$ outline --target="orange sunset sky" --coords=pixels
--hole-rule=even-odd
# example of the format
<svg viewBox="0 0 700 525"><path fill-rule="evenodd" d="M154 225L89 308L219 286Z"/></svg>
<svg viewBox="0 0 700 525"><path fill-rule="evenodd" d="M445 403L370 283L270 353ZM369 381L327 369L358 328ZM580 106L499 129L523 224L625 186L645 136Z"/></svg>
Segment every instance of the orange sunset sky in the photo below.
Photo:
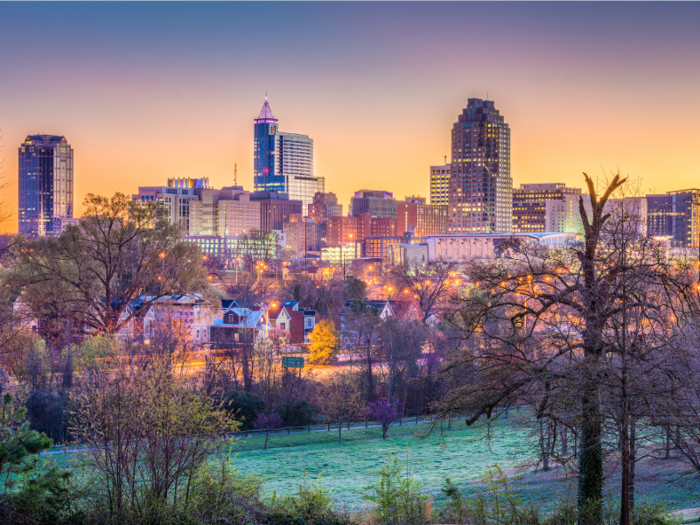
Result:
<svg viewBox="0 0 700 525"><path fill-rule="evenodd" d="M5 182L4 201L16 215L1 226L6 231L16 231L17 183L17 148L28 133L64 134L75 151L75 201L78 214L85 194L135 193L138 186L164 184L168 177L208 177L215 187L232 184L234 163L238 165L238 183L252 190L253 124L268 91L270 105L283 131L307 134L314 138L315 175L326 177L326 190L337 193L346 213L351 192L364 188L393 191L396 197L428 194L430 164L440 164L450 150L449 131L470 96L492 99L511 128L513 185L529 182L562 182L581 187L583 170L595 177L617 170L642 180L642 191L661 192L700 186L700 67L698 67L700 4L608 3L356 3L233 3L98 3L16 4L0 3L0 18L5 22L0 37L0 129Z"/></svg>

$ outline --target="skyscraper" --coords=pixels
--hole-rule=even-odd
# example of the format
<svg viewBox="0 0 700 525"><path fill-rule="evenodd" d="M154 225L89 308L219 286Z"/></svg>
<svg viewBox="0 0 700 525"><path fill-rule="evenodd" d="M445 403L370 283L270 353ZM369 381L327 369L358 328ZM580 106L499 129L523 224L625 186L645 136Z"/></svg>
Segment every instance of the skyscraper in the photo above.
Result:
<svg viewBox="0 0 700 525"><path fill-rule="evenodd" d="M512 180L510 172L510 130L492 101L470 98L467 105L452 128L452 156L449 192L448 229L449 233L479 233L512 232Z"/></svg>
<svg viewBox="0 0 700 525"><path fill-rule="evenodd" d="M447 206L449 203L449 185L451 168L450 164L443 164L445 165L433 166L430 167L430 204L435 205L443 205Z"/></svg>
<svg viewBox="0 0 700 525"><path fill-rule="evenodd" d="M73 150L63 136L43 135L31 135L26 138L19 148L18 176L19 204L19 220L18 229L19 233L31 236L40 235L58 235L61 231L61 219L73 218L73 183L74 177Z"/></svg>
<svg viewBox="0 0 700 525"><path fill-rule="evenodd" d="M255 191L270 191L287 193L291 200L302 200L303 215L308 215L308 206L312 204L315 193L324 191L325 178L313 176L313 140L309 136L279 131L278 121L273 115L266 96L262 109L254 124L254 183Z"/></svg>

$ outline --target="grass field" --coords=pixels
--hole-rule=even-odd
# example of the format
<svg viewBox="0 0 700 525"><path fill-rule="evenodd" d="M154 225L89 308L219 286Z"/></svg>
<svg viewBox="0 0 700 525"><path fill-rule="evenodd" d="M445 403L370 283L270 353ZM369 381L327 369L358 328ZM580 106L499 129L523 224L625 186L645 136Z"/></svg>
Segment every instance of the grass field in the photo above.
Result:
<svg viewBox="0 0 700 525"><path fill-rule="evenodd" d="M266 492L281 495L293 494L306 475L308 482L322 477L324 486L338 503L353 509L362 508L363 502L358 490L376 480L376 472L392 454L404 463L409 456L413 475L438 502L442 499L440 489L447 477L470 492L474 490L475 482L496 463L510 475L521 477L515 483L517 491L525 501L537 501L546 506L569 493L574 487L576 477L555 468L548 472L536 471L530 464L535 456L535 442L527 430L506 420L494 425L488 440L483 429L467 428L462 421L454 422L451 432L435 432L421 439L415 435L428 430L428 425L408 425L391 427L387 440L381 440L381 428L357 429L343 432L343 444L337 444L337 431L304 433L272 436L267 450L262 449L264 438L259 436L238 439L233 446L233 464L240 472L264 476ZM645 460L638 465L637 474L638 500L665 501L674 509L700 508L700 477L684 463L677 460ZM47 456L63 466L74 464L81 458L79 453ZM617 491L619 475L612 471L608 479L608 490Z"/></svg>

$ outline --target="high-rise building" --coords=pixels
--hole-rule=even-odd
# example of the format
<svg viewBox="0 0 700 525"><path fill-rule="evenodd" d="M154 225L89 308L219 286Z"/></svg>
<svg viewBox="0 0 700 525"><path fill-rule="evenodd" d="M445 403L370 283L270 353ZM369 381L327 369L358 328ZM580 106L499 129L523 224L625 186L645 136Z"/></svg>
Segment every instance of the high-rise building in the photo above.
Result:
<svg viewBox="0 0 700 525"><path fill-rule="evenodd" d="M670 237L672 245L676 247L698 247L700 240L700 230L698 220L698 214L700 206L700 189L690 189L679 191L669 192L665 195L661 194L647 195L647 232L650 237Z"/></svg>
<svg viewBox="0 0 700 525"><path fill-rule="evenodd" d="M396 218L398 202L393 197L393 193L385 191L367 190L360 190L355 193L351 200L351 215L358 216L363 213L368 212L372 217L385 218Z"/></svg>
<svg viewBox="0 0 700 525"><path fill-rule="evenodd" d="M254 186L256 191L287 193L290 199L302 201L304 215L308 214L308 206L313 203L315 193L324 191L325 181L324 177L313 177L313 139L306 135L283 132L279 131L278 120L273 115L266 96L262 109L254 125Z"/></svg>
<svg viewBox="0 0 700 525"><path fill-rule="evenodd" d="M336 194L332 192L326 193L318 192L314 196L313 203L309 206L308 213L309 218L313 218L319 223L325 222L328 217L342 215L342 204L339 204Z"/></svg>
<svg viewBox="0 0 700 525"><path fill-rule="evenodd" d="M251 230L260 228L261 205L251 198L251 194L239 186L233 186L220 189L204 188L198 191L199 197L191 202L190 207L189 236L239 236Z"/></svg>
<svg viewBox="0 0 700 525"><path fill-rule="evenodd" d="M202 190L209 187L209 178L168 178L166 186L157 186L139 187L137 194L132 195L132 200L140 203L155 202L159 203L165 208L168 221L172 224L180 224L185 235L189 235L190 221L190 203L199 199Z"/></svg>
<svg viewBox="0 0 700 525"><path fill-rule="evenodd" d="M447 164L436 166L430 166L430 203L434 205L442 205L447 206L449 203L449 186L451 165L446 163Z"/></svg>
<svg viewBox="0 0 700 525"><path fill-rule="evenodd" d="M447 229L448 219L447 215L448 205L426 204L426 199L421 197L411 196L407 196L404 201L398 203L397 229L397 235L403 235L406 231L411 231L415 237L425 237L429 235L441 235L447 233Z"/></svg>
<svg viewBox="0 0 700 525"><path fill-rule="evenodd" d="M576 200L581 193L581 188L570 188L561 183L553 183L549 184L521 184L520 188L513 190L513 232L518 233L547 232L566 232L566 212L567 208L566 201L567 196L573 196Z"/></svg>
<svg viewBox="0 0 700 525"><path fill-rule="evenodd" d="M29 236L42 235L58 235L62 229L62 219L69 219L73 217L74 188L74 164L74 151L63 136L44 135L29 135L19 147L18 182L19 199L18 204L18 232Z"/></svg>
<svg viewBox="0 0 700 525"><path fill-rule="evenodd" d="M512 232L512 180L510 172L510 130L492 101L470 98L466 107L460 115L452 130L452 157L449 190L448 233L469 233Z"/></svg>
<svg viewBox="0 0 700 525"><path fill-rule="evenodd" d="M266 192L256 192L251 194L250 198L260 204L260 225L259 229L265 231L282 231L284 223L289 222L290 218L293 214L302 214L302 203L298 200L291 200L286 193Z"/></svg>

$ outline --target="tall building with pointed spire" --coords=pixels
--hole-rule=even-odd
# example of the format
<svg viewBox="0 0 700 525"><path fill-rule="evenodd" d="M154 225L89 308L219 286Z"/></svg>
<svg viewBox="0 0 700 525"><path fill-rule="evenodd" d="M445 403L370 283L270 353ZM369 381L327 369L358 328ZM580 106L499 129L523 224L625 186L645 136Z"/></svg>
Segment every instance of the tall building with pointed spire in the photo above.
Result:
<svg viewBox="0 0 700 525"><path fill-rule="evenodd" d="M308 215L308 206L313 203L314 194L325 191L325 178L313 176L313 140L309 136L279 131L278 121L273 114L266 96L264 103L259 115L254 124L254 186L256 191L274 191L288 194L290 200L302 200L303 215Z"/></svg>
<svg viewBox="0 0 700 525"><path fill-rule="evenodd" d="M452 130L452 157L449 190L448 233L497 233L512 232L513 226L512 178L510 172L510 130L492 101L475 98L470 98L466 107L459 116Z"/></svg>

